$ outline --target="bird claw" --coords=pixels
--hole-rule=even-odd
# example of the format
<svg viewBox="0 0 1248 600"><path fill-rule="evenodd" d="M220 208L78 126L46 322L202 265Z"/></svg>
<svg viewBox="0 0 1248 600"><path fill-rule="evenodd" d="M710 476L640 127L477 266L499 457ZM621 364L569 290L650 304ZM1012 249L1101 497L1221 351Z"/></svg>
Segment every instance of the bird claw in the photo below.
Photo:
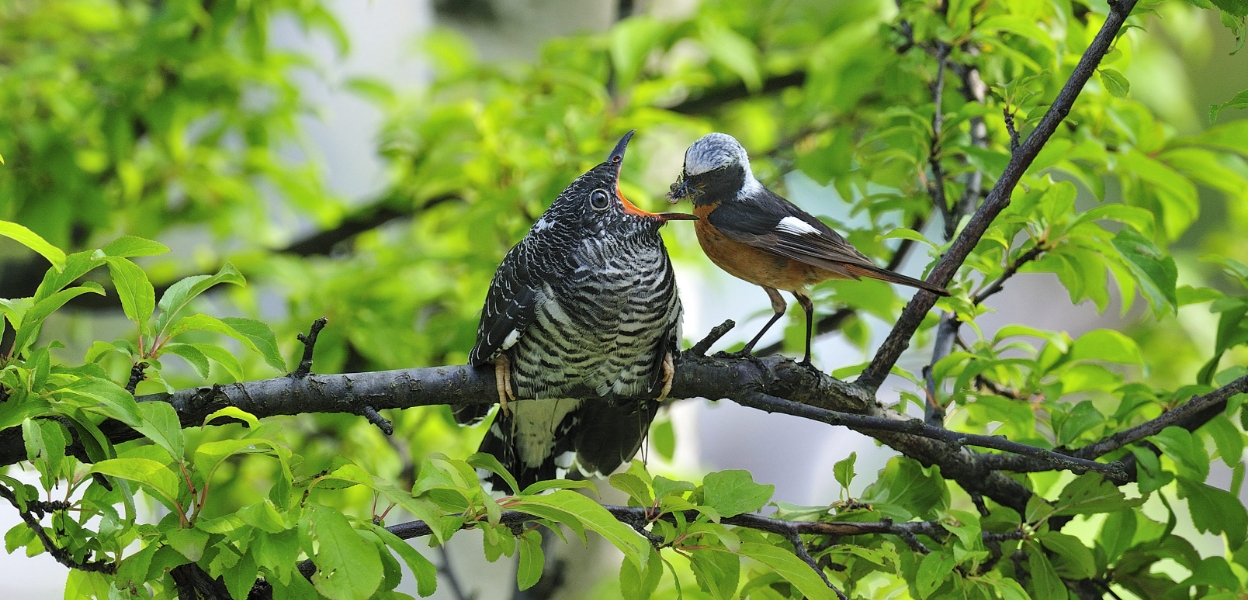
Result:
<svg viewBox="0 0 1248 600"><path fill-rule="evenodd" d="M509 359L504 355L500 355L494 360L496 381L496 388L499 398L500 410L505 414L510 415L510 410L508 406L508 401L514 401L515 397L511 382L510 363Z"/></svg>
<svg viewBox="0 0 1248 600"><path fill-rule="evenodd" d="M662 363L662 386L656 402L661 403L666 399L672 388L675 373L674 358L671 352L667 352Z"/></svg>

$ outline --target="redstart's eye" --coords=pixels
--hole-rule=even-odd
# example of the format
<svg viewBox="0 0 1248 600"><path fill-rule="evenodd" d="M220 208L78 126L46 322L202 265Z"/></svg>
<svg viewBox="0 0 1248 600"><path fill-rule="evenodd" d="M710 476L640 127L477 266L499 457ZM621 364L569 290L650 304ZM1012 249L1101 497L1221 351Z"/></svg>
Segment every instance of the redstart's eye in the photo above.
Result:
<svg viewBox="0 0 1248 600"><path fill-rule="evenodd" d="M590 200L591 206L596 210L603 210L607 208L609 204L609 197L607 192L602 189L596 189L591 193Z"/></svg>

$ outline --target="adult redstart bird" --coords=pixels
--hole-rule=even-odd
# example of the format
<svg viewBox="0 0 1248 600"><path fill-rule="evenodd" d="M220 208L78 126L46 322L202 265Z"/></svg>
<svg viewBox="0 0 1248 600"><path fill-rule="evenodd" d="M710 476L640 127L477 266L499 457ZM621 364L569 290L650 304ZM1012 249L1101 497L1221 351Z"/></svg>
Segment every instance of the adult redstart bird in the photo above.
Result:
<svg viewBox="0 0 1248 600"><path fill-rule="evenodd" d="M636 453L658 406L670 389L679 348L682 310L670 260L658 232L668 220L695 220L689 213L651 213L634 206L619 190L619 176L631 131L621 139L606 161L571 182L523 239L506 253L490 284L470 361L474 366L494 365L501 408L479 449L494 456L516 478L521 490L536 481L556 478L574 463L585 473L608 474ZM455 412L461 423L484 415L480 408L466 407ZM567 396L577 387L591 389L599 398L584 401ZM497 491L505 487L501 478L487 474L487 481ZM638 397L655 398L650 403L616 401Z"/></svg>
<svg viewBox="0 0 1248 600"><path fill-rule="evenodd" d="M810 364L813 327L813 304L807 292L809 286L831 279L857 279L865 277L916 287L944 296L949 293L941 287L878 267L870 260L824 223L763 186L752 174L747 153L737 140L723 133L711 133L694 142L686 151L682 172L668 196L672 203L689 198L700 221L694 225L699 242L706 255L719 267L736 277L763 287L771 301L774 315L741 352L747 355L772 325L786 312L787 304L778 290L791 291L806 313L806 346L803 364Z"/></svg>

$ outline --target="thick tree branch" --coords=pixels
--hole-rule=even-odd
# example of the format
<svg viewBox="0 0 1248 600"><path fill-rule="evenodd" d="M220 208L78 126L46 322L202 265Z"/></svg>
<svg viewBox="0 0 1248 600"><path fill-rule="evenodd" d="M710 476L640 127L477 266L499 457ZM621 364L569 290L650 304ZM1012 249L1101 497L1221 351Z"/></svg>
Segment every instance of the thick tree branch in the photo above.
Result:
<svg viewBox="0 0 1248 600"><path fill-rule="evenodd" d="M1000 212L1009 205L1011 194L1024 173L1070 111L1081 90L1093 74L1135 5L1137 0L1120 0L1110 4L1110 10L1104 23L1047 112L1011 159L985 201L931 272L927 281L940 285L948 284ZM858 379L857 384L872 394L881 384L902 353L909 345L909 341L937 299L935 294L920 290L911 300L871 363Z"/></svg>
<svg viewBox="0 0 1248 600"><path fill-rule="evenodd" d="M779 357L745 359L700 357L687 353L682 355L671 394L673 398L729 398L741 404L847 426L867 434L924 464L940 466L944 475L969 490L1021 511L1031 495L1021 484L986 467L989 456L971 451L964 446L976 445L1017 452L1077 471L1095 470L1118 476L1118 467L1078 460L992 436L976 436L928 427L878 403L860 388ZM264 380L203 387L141 397L139 401L164 401L174 406L184 427L200 426L208 414L231 405L260 417L320 412L360 413L366 405L374 410L445 404L490 404L498 401L493 369L477 369L464 365L381 372L334 375L310 375L297 379L287 376ZM26 455L20 429L14 428L0 432L0 466L24 460ZM119 422L102 423L101 429L115 444L141 436ZM594 396L589 389L571 391L569 395L588 398Z"/></svg>

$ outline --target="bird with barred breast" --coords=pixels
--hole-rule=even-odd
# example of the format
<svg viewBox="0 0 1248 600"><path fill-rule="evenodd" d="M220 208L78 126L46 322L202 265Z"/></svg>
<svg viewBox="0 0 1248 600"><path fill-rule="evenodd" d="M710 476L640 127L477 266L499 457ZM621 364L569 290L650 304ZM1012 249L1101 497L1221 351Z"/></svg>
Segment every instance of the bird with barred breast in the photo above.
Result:
<svg viewBox="0 0 1248 600"><path fill-rule="evenodd" d="M762 185L753 175L747 153L736 139L724 133L710 133L694 142L686 151L682 171L668 196L672 204L689 198L699 219L695 228L700 245L712 262L731 275L764 288L770 299L774 314L740 353L748 355L764 334L786 311L788 305L778 291L790 291L802 306L806 317L806 343L803 364L810 365L814 308L807 287L832 279L858 279L866 277L918 288L943 296L949 295L945 288L879 267L823 222Z"/></svg>
<svg viewBox="0 0 1248 600"><path fill-rule="evenodd" d="M649 213L632 204L619 190L620 171L631 131L622 138L607 159L570 183L522 240L506 253L489 287L469 363L478 366L494 365L500 408L479 449L494 456L518 481L517 493L537 481L553 479L574 465L587 474L609 474L638 451L649 425L672 384L681 335L682 310L671 262L658 230L668 220L695 220L689 213ZM482 409L469 406L457 409L456 417L461 423L484 417ZM506 485L498 475L481 473L495 491ZM583 400L569 396L576 389L586 389L598 397Z"/></svg>

